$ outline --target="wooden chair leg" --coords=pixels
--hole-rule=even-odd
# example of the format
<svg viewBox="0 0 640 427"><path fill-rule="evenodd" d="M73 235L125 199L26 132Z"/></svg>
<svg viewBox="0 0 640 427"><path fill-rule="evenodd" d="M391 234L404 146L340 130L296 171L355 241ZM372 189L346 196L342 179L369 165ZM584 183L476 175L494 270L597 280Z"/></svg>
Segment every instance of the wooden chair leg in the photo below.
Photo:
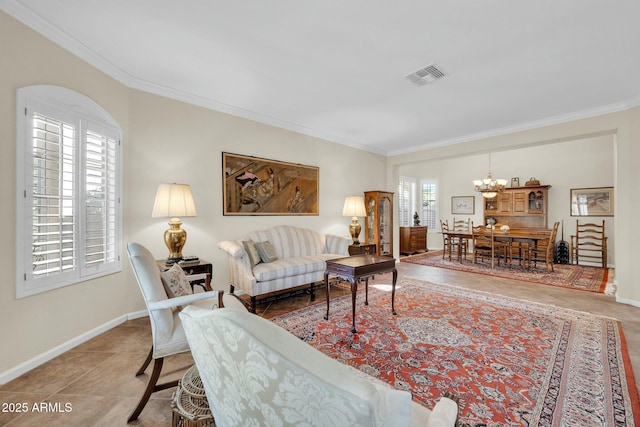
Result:
<svg viewBox="0 0 640 427"><path fill-rule="evenodd" d="M152 346L145 360L142 365L136 373L135 375L138 376L144 373L146 369L149 365L152 359L153 350L153 346Z"/></svg>
<svg viewBox="0 0 640 427"><path fill-rule="evenodd" d="M178 385L178 380L171 381L166 383L156 384L160 376L163 364L164 358L159 358L154 360L154 364L152 372L143 395L137 405L128 418L127 423L136 420L143 410L147 403L152 393L169 388L174 387Z"/></svg>
<svg viewBox="0 0 640 427"><path fill-rule="evenodd" d="M152 373L150 377L146 388L138 404L129 417L127 421L128 423L136 420L146 405L150 397L153 392L160 375L163 363L163 358L159 358L154 360L154 364Z"/></svg>

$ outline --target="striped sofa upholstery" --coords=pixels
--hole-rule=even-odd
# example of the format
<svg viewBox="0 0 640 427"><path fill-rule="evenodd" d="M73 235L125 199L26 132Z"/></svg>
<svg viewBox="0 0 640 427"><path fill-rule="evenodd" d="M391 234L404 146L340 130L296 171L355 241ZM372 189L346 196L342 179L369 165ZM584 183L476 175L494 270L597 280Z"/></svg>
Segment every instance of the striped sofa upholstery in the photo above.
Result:
<svg viewBox="0 0 640 427"><path fill-rule="evenodd" d="M285 225L281 225L264 230L249 232L238 240L219 242L217 247L227 252L229 264L231 293L237 288L247 293L251 298L252 305L251 310L255 312L256 297L309 284L313 295L313 284L323 280L326 260L348 256L348 250L351 240L343 237L327 234L323 234L312 230ZM249 240L260 242L270 241L279 259L268 263L259 263L252 268L249 258L241 242Z"/></svg>

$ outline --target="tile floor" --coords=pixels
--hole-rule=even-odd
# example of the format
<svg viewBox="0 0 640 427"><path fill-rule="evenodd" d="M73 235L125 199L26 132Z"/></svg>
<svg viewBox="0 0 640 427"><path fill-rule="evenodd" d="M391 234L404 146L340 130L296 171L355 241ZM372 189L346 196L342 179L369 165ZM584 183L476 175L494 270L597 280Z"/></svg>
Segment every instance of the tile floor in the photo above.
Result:
<svg viewBox="0 0 640 427"><path fill-rule="evenodd" d="M0 415L0 426L109 426L125 426L128 415L137 402L146 384L147 376L135 377L134 373L143 361L150 346L150 330L147 317L128 321L0 387L0 402L3 406ZM439 283L445 283L578 310L616 318L622 322L638 387L640 376L640 308L619 304L610 296L509 280L405 263L398 263L399 275ZM138 419L129 426L171 426L170 389L155 393ZM304 294L260 306L257 313L267 318L310 304L309 295ZM161 380L180 378L193 362L189 354L180 354L166 359ZM9 412L8 404L26 404L28 413ZM332 292L332 297L348 294L347 286ZM318 290L316 302L324 302L324 291ZM33 411L43 403L53 403L46 406L48 411Z"/></svg>

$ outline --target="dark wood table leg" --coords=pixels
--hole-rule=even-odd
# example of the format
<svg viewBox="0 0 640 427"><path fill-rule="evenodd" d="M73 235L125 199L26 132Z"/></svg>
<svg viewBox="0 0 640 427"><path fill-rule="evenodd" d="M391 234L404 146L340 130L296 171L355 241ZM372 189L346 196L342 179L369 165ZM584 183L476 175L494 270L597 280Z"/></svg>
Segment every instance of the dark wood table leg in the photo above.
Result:
<svg viewBox="0 0 640 427"><path fill-rule="evenodd" d="M327 307L326 314L324 317L325 320L328 320L329 314L329 310L330 290L328 278L329 274L326 270L324 274L324 278L326 293L326 305Z"/></svg>
<svg viewBox="0 0 640 427"><path fill-rule="evenodd" d="M352 327L351 332L355 334L356 333L357 333L355 325L356 302L357 284L357 280L354 278L349 278L350 286L351 284L352 302Z"/></svg>
<svg viewBox="0 0 640 427"><path fill-rule="evenodd" d="M369 277L366 277L365 280L365 305L368 305L368 283Z"/></svg>
<svg viewBox="0 0 640 427"><path fill-rule="evenodd" d="M397 312L395 310L395 304L394 306L395 300L395 295L397 276L397 271L394 267L393 271L392 291L391 303L392 309L392 314L397 316Z"/></svg>

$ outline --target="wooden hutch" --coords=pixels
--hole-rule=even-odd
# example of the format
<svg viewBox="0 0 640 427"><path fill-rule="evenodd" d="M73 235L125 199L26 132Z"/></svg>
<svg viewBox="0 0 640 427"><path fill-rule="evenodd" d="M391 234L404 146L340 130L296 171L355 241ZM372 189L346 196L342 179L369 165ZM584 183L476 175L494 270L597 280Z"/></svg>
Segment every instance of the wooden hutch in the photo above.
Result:
<svg viewBox="0 0 640 427"><path fill-rule="evenodd" d="M484 220L486 225L488 219L493 218L495 222L503 225L507 225L512 228L531 228L548 229L548 190L552 187L549 185L538 185L536 186L514 187L504 189L493 198L484 199Z"/></svg>

